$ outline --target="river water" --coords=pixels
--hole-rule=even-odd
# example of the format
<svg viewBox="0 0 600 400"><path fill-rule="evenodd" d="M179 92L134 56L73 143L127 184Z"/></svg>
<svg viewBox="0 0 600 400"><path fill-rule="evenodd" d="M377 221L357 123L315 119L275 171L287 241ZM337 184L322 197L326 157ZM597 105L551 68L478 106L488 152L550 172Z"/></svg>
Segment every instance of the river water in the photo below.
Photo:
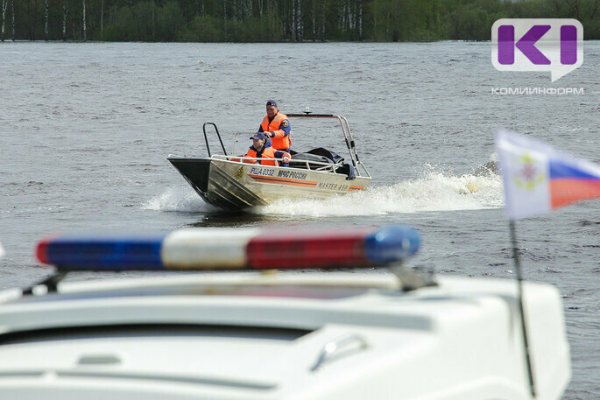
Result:
<svg viewBox="0 0 600 400"><path fill-rule="evenodd" d="M0 262L0 288L28 285L49 273L33 259L34 243L46 234L59 231L166 231L187 226L328 225L409 223L423 232L424 248L413 264L447 274L512 278L508 230L502 211L502 186L498 175L482 173L480 169L493 155L493 130L503 127L537 137L567 151L600 162L600 42L586 42L584 66L552 84L548 73L498 73L490 63L490 43L445 42L421 44L149 44L127 43L112 44L12 43L0 44L0 240L8 253ZM245 215L223 215L205 204L167 162L166 155L205 155L201 128L203 121L216 121L230 150L242 153L248 138L234 143L235 134L256 131L267 99L277 99L283 112L311 111L343 114L348 117L356 139L358 151L374 178L372 190L326 201L291 201L278 203ZM600 397L600 202L585 202L551 214L517 223L526 279L553 283L562 291L572 355L573 378L565 399L595 399ZM585 95L493 95L493 87L583 88ZM309 144L343 147L331 133L314 135L297 128L294 135Z"/></svg>

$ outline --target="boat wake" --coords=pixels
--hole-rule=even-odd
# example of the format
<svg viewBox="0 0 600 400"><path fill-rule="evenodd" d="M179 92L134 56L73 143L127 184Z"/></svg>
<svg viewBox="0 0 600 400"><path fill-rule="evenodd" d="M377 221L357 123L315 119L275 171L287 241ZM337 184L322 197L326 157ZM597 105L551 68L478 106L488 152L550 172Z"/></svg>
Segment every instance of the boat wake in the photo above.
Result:
<svg viewBox="0 0 600 400"><path fill-rule="evenodd" d="M365 191L325 200L287 200L277 202L265 207L257 208L254 212L271 215L278 214L311 216L315 217L330 216L361 216L440 211L471 210L495 208L499 208L503 206L502 185L500 176L492 173L484 174L473 174L458 176L450 176L441 172L432 171L425 173L423 177L417 179L404 181L388 186L373 187Z"/></svg>
<svg viewBox="0 0 600 400"><path fill-rule="evenodd" d="M503 204L501 177L491 171L483 173L477 171L473 174L455 176L429 169L420 178L398 182L392 185L372 187L365 191L323 200L282 200L268 206L255 208L251 212L261 215L280 215L317 217L362 216L441 211L471 210L495 208L500 208ZM218 210L206 203L193 191L184 187L179 188L170 188L142 205L143 209L162 211L187 212L218 212Z"/></svg>

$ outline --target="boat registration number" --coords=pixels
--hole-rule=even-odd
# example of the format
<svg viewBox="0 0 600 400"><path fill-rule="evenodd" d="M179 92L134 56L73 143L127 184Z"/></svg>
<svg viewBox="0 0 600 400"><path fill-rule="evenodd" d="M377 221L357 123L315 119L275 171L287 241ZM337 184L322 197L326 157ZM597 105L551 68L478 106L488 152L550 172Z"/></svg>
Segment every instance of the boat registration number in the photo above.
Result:
<svg viewBox="0 0 600 400"><path fill-rule="evenodd" d="M270 176L274 176L274 169L267 168L261 167L252 167L250 170L249 174L253 175Z"/></svg>

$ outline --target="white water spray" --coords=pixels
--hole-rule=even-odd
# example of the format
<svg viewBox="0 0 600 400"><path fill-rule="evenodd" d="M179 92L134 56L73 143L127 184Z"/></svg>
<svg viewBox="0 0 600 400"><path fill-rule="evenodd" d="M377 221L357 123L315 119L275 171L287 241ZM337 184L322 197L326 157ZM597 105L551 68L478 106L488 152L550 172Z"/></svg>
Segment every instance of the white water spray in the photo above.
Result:
<svg viewBox="0 0 600 400"><path fill-rule="evenodd" d="M387 186L375 186L363 192L359 192L324 200L281 200L268 206L254 208L252 212L264 215L279 215L321 217L362 216L441 211L470 210L500 208L503 204L501 176L493 174L476 175L470 174L458 176L447 175L443 172L428 169L421 178L403 181ZM205 203L193 190L185 188L169 188L164 193L149 200L143 205L143 209L166 211L189 212L198 212L215 211L216 209Z"/></svg>
<svg viewBox="0 0 600 400"><path fill-rule="evenodd" d="M190 212L203 212L215 210L214 208L205 202L190 188L183 187L181 188L170 188L161 194L152 198L142 205L142 209L161 211Z"/></svg>
<svg viewBox="0 0 600 400"><path fill-rule="evenodd" d="M501 178L496 175L479 176L475 175L449 176L439 172L429 172L422 178L400 182L390 186L373 187L365 191L324 200L285 200L277 202L265 207L257 208L255 212L266 214L304 215L313 217L342 216L362 216L439 211L472 210L502 207L502 187Z"/></svg>

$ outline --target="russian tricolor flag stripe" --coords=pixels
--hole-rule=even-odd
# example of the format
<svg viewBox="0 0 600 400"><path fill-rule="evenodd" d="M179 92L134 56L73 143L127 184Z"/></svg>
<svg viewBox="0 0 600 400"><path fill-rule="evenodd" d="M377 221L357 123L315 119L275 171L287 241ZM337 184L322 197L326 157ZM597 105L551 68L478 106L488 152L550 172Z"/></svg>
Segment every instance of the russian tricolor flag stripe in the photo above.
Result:
<svg viewBox="0 0 600 400"><path fill-rule="evenodd" d="M600 167L594 164L559 151L546 144L534 139L508 131L501 131L496 134L496 150L502 173L504 184L506 214L509 219L517 219L548 212L553 209L565 206L576 202L600 197Z"/></svg>
<svg viewBox="0 0 600 400"><path fill-rule="evenodd" d="M582 165L576 166L563 160L550 159L549 165L550 169L550 179L589 179L596 180L600 179L598 175L600 173L600 169L596 172L592 171L586 171L586 166ZM575 160L570 162L576 162Z"/></svg>
<svg viewBox="0 0 600 400"><path fill-rule="evenodd" d="M565 206L579 201L588 200L600 197L600 180L582 179L559 179L555 180L552 180L550 185L551 199L551 205L553 209Z"/></svg>

